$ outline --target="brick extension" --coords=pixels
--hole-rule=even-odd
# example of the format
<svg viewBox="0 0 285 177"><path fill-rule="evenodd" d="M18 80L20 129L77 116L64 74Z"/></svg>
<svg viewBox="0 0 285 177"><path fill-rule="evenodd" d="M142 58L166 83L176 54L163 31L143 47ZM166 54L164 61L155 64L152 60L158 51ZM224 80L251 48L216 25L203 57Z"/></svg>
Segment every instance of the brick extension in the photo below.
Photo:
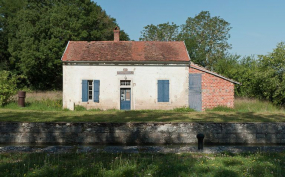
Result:
<svg viewBox="0 0 285 177"><path fill-rule="evenodd" d="M189 73L201 73L202 75L202 110L209 109L219 106L226 106L232 108L234 107L234 83L238 83L217 74L209 71L204 68L199 66L192 63L191 62L191 66L195 66L195 69L194 67L190 67L189 69Z"/></svg>

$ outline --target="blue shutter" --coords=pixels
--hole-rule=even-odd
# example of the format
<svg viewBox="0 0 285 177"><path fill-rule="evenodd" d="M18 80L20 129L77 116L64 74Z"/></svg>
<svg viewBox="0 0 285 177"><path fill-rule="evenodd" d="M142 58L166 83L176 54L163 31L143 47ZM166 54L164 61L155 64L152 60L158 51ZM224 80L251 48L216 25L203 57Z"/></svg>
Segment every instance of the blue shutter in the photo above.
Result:
<svg viewBox="0 0 285 177"><path fill-rule="evenodd" d="M94 102L99 102L100 87L100 80L95 80L93 81L94 87Z"/></svg>
<svg viewBox="0 0 285 177"><path fill-rule="evenodd" d="M164 86L163 82L164 84L163 80L158 80L158 102L163 102L163 96L164 98L163 93L164 93L163 90L163 86Z"/></svg>
<svg viewBox="0 0 285 177"><path fill-rule="evenodd" d="M82 102L87 102L88 100L88 81L86 80L82 80Z"/></svg>
<svg viewBox="0 0 285 177"><path fill-rule="evenodd" d="M164 80L164 91L163 98L163 102L169 102L169 80Z"/></svg>

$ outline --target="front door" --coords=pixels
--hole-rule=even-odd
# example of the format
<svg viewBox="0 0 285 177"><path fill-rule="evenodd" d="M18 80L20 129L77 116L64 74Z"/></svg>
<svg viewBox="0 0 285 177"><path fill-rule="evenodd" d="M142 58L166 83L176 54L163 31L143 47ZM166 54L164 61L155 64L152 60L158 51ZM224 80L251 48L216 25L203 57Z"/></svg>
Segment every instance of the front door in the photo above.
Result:
<svg viewBox="0 0 285 177"><path fill-rule="evenodd" d="M193 109L198 111L202 111L202 102L201 85L201 74L189 74L189 107Z"/></svg>
<svg viewBox="0 0 285 177"><path fill-rule="evenodd" d="M120 91L120 109L123 110L130 110L131 108L131 89L129 88L121 88Z"/></svg>

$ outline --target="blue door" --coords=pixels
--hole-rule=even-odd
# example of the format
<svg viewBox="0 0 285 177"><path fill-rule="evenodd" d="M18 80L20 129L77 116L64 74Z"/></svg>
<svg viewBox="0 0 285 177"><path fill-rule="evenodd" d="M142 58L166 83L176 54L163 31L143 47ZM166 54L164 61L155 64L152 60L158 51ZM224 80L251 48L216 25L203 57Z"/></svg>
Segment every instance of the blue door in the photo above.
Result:
<svg viewBox="0 0 285 177"><path fill-rule="evenodd" d="M130 110L131 106L131 89L129 88L121 88L120 91L120 109L123 110Z"/></svg>
<svg viewBox="0 0 285 177"><path fill-rule="evenodd" d="M201 74L189 74L189 107L193 109L198 111L202 111L202 102L201 85Z"/></svg>

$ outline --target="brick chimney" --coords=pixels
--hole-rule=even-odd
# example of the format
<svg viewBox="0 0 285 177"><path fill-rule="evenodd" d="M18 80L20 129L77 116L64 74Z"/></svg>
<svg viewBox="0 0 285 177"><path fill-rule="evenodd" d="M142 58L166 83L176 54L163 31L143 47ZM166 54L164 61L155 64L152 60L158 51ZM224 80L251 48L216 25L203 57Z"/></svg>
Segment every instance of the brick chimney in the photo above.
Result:
<svg viewBox="0 0 285 177"><path fill-rule="evenodd" d="M120 29L117 25L114 30L114 40L115 42L119 42L120 38L119 40L120 33Z"/></svg>

